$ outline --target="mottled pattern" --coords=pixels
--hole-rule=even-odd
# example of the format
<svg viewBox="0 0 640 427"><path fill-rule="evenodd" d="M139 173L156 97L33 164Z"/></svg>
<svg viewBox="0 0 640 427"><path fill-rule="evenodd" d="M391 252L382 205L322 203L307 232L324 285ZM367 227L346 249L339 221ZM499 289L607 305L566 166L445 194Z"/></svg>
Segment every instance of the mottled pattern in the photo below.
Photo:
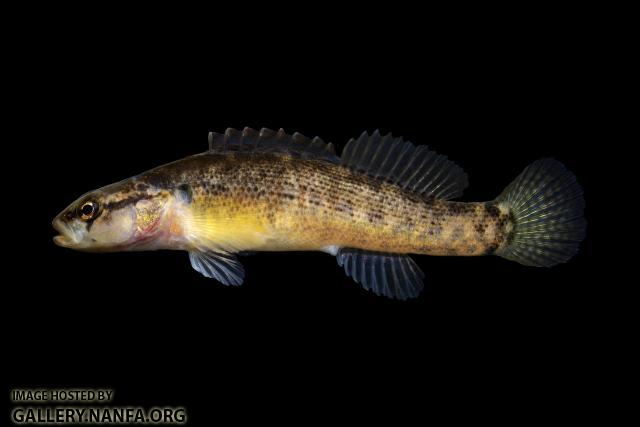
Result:
<svg viewBox="0 0 640 427"><path fill-rule="evenodd" d="M481 255L493 253L507 238L510 223L507 209L488 203L465 203L428 199L402 190L398 187L350 170L342 166L319 160L306 160L279 154L237 153L207 153L187 158L155 169L135 178L136 182L171 192L186 184L190 191L189 207L182 213L183 223L179 229L191 236L200 235L202 240L228 250L282 251L319 250L331 246L359 248L372 251L437 255Z"/></svg>

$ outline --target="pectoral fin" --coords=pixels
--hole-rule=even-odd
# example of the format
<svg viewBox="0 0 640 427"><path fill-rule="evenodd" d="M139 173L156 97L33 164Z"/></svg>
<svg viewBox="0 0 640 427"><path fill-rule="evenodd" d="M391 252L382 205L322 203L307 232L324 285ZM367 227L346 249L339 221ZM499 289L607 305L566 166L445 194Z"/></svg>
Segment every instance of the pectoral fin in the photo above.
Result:
<svg viewBox="0 0 640 427"><path fill-rule="evenodd" d="M197 271L206 277L214 279L227 286L238 286L242 284L245 276L244 269L242 265L234 254L221 253L209 251L208 252L196 251L191 251L189 255L192 267Z"/></svg>
<svg viewBox="0 0 640 427"><path fill-rule="evenodd" d="M362 285L365 289L385 297L404 300L418 297L424 286L423 282L424 274L409 256L400 254L379 253L349 248L341 248L337 255L338 264L344 267L346 274Z"/></svg>

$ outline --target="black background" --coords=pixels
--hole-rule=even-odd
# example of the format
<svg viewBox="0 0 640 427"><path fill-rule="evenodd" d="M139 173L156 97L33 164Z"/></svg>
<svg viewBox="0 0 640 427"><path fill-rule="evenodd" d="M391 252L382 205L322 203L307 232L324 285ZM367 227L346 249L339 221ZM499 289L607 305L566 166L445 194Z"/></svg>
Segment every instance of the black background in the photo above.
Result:
<svg viewBox="0 0 640 427"><path fill-rule="evenodd" d="M593 335L599 332L596 244L599 234L597 208L602 183L593 171L599 154L589 147L602 142L601 89L598 83L601 44L595 32L549 24L544 30L534 24L519 32L516 25L502 31L477 28L439 32L408 26L388 37L392 29L330 38L325 33L294 45L297 31L283 31L275 41L253 38L246 45L214 31L209 48L201 51L159 36L152 45L146 37L123 40L97 36L89 41L65 30L37 41L30 53L36 64L24 67L24 90L14 108L16 132L5 152L5 173L20 165L6 186L13 201L6 212L12 224L3 234L11 246L4 258L11 275L3 282L3 311L6 328L10 387L105 387L115 389L116 405L186 405L191 422L214 422L228 414L240 420L253 415L334 420L334 410L350 408L358 415L409 411L427 418L433 410L451 407L451 415L502 413L507 406L526 414L569 405L566 396L590 387L593 377L586 374ZM529 163L541 157L556 157L575 173L585 190L589 228L580 253L567 264L548 269L529 268L496 257L470 258L413 257L427 275L425 291L416 301L398 302L370 295L348 279L332 257L319 253L260 254L242 259L248 275L242 288L226 288L193 272L185 252L99 254L78 253L54 246L51 219L80 194L170 161L205 150L207 132L243 126L281 128L334 142L339 149L364 130L391 132L447 155L469 173L470 185L462 201L492 200Z"/></svg>

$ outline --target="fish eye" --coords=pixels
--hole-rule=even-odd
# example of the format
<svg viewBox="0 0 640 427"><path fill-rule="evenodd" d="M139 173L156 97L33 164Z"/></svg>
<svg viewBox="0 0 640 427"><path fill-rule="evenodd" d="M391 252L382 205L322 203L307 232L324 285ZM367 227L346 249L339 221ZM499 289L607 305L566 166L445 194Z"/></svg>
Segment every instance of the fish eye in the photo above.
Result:
<svg viewBox="0 0 640 427"><path fill-rule="evenodd" d="M95 216L98 211L98 203L91 201L87 201L81 205L78 209L78 215L82 220L87 221L91 219Z"/></svg>

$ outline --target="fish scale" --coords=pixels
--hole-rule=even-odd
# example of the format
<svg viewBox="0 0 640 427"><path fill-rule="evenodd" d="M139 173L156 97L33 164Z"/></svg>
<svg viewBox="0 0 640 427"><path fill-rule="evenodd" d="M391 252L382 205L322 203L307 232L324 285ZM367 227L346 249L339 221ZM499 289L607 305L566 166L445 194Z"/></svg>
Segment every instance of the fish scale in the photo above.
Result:
<svg viewBox="0 0 640 427"><path fill-rule="evenodd" d="M381 183L370 177L350 171L340 166L312 160L299 160L292 162L287 156L266 153L257 155L226 155L212 154L197 157L198 161L188 164L189 172L179 180L189 182L196 194L192 208L216 223L221 212L229 216L230 226L237 230L245 230L244 218L250 217L260 223L260 232L269 229L269 239L264 246L253 247L251 237L240 250L278 251L319 250L326 246L355 247L376 251L438 255L479 255L502 242L505 235L495 228L496 221L484 203L466 204L462 213L458 203L418 197L392 184ZM211 183L211 175L216 175L216 180L225 183L223 188ZM485 232L481 234L471 232L478 224L482 224ZM218 164L234 165L230 168L220 168ZM465 245L460 244L462 237L460 229L464 235ZM209 236L213 240L219 240L219 236Z"/></svg>
<svg viewBox="0 0 640 427"><path fill-rule="evenodd" d="M549 266L568 261L577 251L585 230L583 194L573 175L554 159L543 159L531 164L496 200L481 202L462 202L449 200L460 196L468 183L466 174L455 163L423 146L416 147L400 138L365 133L348 143L340 159L332 146L317 138L266 129L259 131L248 129L209 135L209 151L152 169L129 179L83 195L54 219L53 225L61 234L54 239L61 246L92 252L158 250L187 250L193 269L226 285L241 285L245 272L235 254L265 251L322 251L334 255L347 274L368 290L387 297L405 299L419 296L425 276L408 254L447 256L497 255L530 266Z"/></svg>

